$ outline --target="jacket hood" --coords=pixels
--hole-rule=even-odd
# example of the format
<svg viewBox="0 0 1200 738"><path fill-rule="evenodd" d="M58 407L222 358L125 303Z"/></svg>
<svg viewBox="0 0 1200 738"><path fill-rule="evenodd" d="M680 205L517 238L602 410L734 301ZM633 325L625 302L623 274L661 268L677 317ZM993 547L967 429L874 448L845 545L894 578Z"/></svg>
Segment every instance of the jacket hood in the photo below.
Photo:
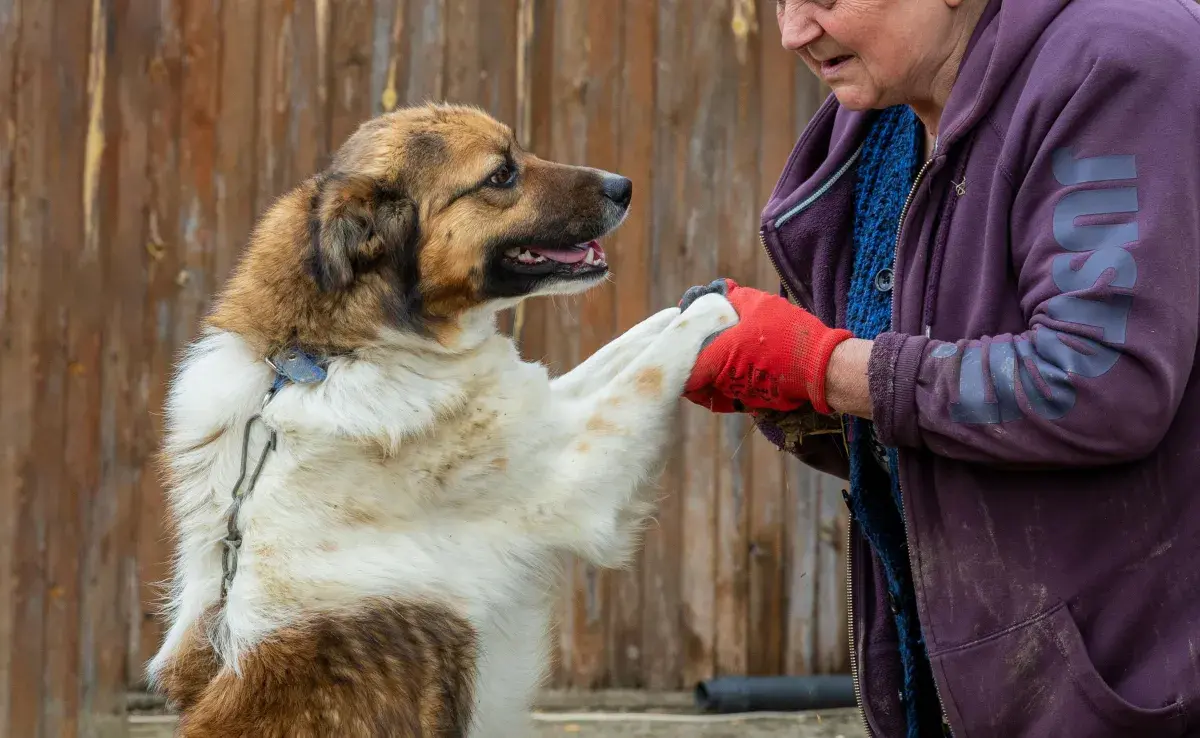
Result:
<svg viewBox="0 0 1200 738"><path fill-rule="evenodd" d="M945 153L984 119L1009 83L1013 74L1029 55L1047 28L1071 0L991 0L972 34L943 115L937 154ZM851 111L841 106L832 93L818 110L797 143L762 213L763 225L787 217L839 178L853 161L876 111Z"/></svg>

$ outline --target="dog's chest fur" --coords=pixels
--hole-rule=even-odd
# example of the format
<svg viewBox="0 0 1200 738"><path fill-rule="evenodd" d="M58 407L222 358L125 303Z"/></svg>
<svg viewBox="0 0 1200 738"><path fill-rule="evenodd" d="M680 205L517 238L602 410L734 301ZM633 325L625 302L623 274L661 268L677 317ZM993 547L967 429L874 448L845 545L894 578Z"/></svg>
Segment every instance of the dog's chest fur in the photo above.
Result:
<svg viewBox="0 0 1200 738"><path fill-rule="evenodd" d="M324 387L287 387L264 409L263 418L279 431L279 442L240 517L244 543L217 643L229 663L250 652L272 633L315 612L358 612L365 598L393 598L449 604L469 621L477 638L476 716L478 724L499 727L523 719L528 698L543 675L550 597L558 570L559 558L520 532L543 515L532 481L545 478L547 460L561 457L572 410L569 402L554 403L544 368L517 361L509 341L494 336L464 359L407 355L398 363L375 362L334 367ZM181 570L186 572L179 624L212 605L217 596L222 564L212 541L224 536L230 490L237 476L242 422L257 409L271 372L230 335L221 334L201 343L184 365L172 396L171 441L177 485L171 500L181 531ZM266 435L255 431L250 445L252 462Z"/></svg>
<svg viewBox="0 0 1200 738"><path fill-rule="evenodd" d="M150 666L151 679L182 704L186 738L215 736L434 735L482 737L526 735L527 710L548 665L547 630L562 562L571 553L596 566L615 567L628 562L652 506L643 493L664 462L679 397L703 339L737 319L725 298L709 294L683 313L672 307L646 319L568 373L550 382L543 366L521 362L511 341L495 334L489 321L450 352L398 336L333 363L321 384L286 387L262 408L274 372L238 337L218 330L193 343L172 386L166 412L170 511L177 528L177 557L167 640ZM239 475L244 424L259 410L279 440L238 519L243 540L236 577L223 603L221 551L232 489ZM255 460L268 434L255 425L248 455Z"/></svg>

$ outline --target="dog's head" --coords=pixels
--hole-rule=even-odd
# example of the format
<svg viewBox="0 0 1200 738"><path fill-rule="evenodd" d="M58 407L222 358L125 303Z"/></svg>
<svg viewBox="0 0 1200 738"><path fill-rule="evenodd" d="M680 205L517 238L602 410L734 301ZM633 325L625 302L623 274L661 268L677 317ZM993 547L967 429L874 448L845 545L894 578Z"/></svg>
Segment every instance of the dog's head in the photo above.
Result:
<svg viewBox="0 0 1200 738"><path fill-rule="evenodd" d="M530 295L581 292L601 282L609 271L598 240L624 221L633 191L629 180L601 170L546 161L520 148L511 130L476 108L439 105L405 109L366 121L338 150L329 168L279 200L260 222L245 256L213 314L212 323L244 333L250 324L260 324L266 343L294 340L313 345L360 343L387 328L435 336L453 332L463 314L502 308ZM277 334L290 329L293 335L286 339Z"/></svg>

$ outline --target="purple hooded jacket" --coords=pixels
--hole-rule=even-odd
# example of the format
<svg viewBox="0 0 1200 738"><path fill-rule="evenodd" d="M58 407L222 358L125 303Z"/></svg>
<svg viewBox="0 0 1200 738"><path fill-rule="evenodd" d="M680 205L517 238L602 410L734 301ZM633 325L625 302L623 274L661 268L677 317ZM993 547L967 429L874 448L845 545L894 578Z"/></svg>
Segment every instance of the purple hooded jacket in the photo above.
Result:
<svg viewBox="0 0 1200 738"><path fill-rule="evenodd" d="M1200 734L1200 371L1195 371L1200 323L1200 5L1183 0L993 0L972 39L944 113L939 141L916 183L898 233L891 327L876 342L868 369L874 417L882 442L898 448L907 537L921 622L946 719L957 738L1174 737ZM853 165L873 114L845 110L831 97L816 114L791 155L762 217L762 239L789 296L830 325L843 325L852 263ZM853 525L850 546L852 655L866 721L875 737L903 736L899 663L882 574ZM846 476L840 437L810 436L795 453L817 468ZM778 444L783 434L764 423L762 431Z"/></svg>

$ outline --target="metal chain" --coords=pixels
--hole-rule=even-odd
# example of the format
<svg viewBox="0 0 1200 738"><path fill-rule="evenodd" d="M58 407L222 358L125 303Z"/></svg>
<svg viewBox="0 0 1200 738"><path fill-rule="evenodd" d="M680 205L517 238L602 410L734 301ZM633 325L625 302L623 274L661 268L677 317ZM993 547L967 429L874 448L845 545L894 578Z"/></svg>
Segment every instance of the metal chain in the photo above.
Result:
<svg viewBox="0 0 1200 738"><path fill-rule="evenodd" d="M222 557L222 567L221 600L224 601L238 568L239 553L242 542L241 532L238 526L238 515L242 505L252 492L263 468L268 454L276 448L277 438L276 431L268 427L269 433L268 439L261 452L256 465L244 490L241 488L246 479L249 456L249 446L252 427L256 421L262 422L261 410L247 420L244 428L239 477L235 483L231 493L232 501L227 520L227 536L221 540L223 546ZM262 408L265 408L277 391L274 386L263 399Z"/></svg>

